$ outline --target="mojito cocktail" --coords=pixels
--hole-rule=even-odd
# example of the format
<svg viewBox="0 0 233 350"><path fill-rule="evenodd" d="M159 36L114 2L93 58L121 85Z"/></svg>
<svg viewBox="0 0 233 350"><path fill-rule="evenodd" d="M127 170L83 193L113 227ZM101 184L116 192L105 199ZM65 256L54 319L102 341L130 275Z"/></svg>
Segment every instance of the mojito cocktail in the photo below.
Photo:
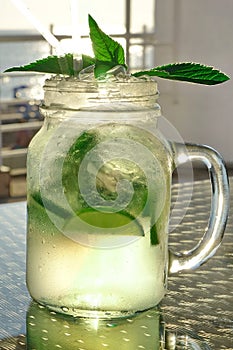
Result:
<svg viewBox="0 0 233 350"><path fill-rule="evenodd" d="M170 205L170 183L172 167L171 155L167 144L157 129L157 115L160 110L154 110L138 97L135 103L132 91L138 96L140 90L144 100L145 87L156 93L156 83L139 81L135 91L131 90L135 85L128 82L115 83L114 88L130 94L116 102L116 92L103 97L103 91L86 91L84 96L83 88L77 93L66 91L73 88L72 81L67 88L67 82L59 81L59 88L63 87L64 91L59 92L64 104L59 105L51 94L56 94L57 81L52 80L49 84L50 89L42 111L45 116L45 122L43 127L30 144L28 158L28 225L27 282L29 290L34 299L58 311L75 315L90 315L97 314L104 317L114 317L128 315L157 305L162 298L166 289L167 265L167 236ZM78 109L76 100L85 101L88 105Z"/></svg>

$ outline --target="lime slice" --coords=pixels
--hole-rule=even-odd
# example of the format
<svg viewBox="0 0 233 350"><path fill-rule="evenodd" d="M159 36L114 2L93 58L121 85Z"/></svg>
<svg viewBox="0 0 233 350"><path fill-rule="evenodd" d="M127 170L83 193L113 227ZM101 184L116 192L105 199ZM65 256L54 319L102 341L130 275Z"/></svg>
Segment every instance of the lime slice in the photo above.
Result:
<svg viewBox="0 0 233 350"><path fill-rule="evenodd" d="M106 212L106 207L105 209L101 208L98 210L91 208L86 208L77 213L77 217L73 217L66 222L64 229L70 232L74 232L79 230L83 230L87 233L101 233L101 229L103 229L103 234L107 232L111 232L111 229L114 229L114 233L121 235L144 236L143 228L140 224L137 219L136 219L126 211L112 212Z"/></svg>

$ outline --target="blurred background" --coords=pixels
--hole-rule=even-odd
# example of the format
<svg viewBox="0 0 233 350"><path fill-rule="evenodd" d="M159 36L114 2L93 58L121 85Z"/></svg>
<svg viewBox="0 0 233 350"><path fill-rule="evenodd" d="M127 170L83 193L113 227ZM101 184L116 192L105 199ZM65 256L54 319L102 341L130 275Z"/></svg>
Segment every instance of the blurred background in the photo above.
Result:
<svg viewBox="0 0 233 350"><path fill-rule="evenodd" d="M182 61L192 61L214 66L231 76L232 80L214 87L209 87L158 79L160 94L159 100L164 117L177 129L184 140L197 143L206 144L215 148L224 156L229 172L232 168L233 158L233 118L232 114L233 90L233 20L233 2L229 0L120 0L116 1L104 0L93 1L87 0L23 0L1 0L0 29L0 191L0 200L25 199L26 154L28 144L43 122L38 111L38 107L43 97L42 86L45 78L42 74L22 73L2 74L4 70L12 66L23 65L54 53L53 49L44 39L18 7L24 5L37 20L54 34L60 42L64 51L72 51L72 9L76 7L77 11L76 20L81 38L81 52L91 55L91 46L88 36L88 22L87 17L89 13L94 17L103 30L121 43L125 49L128 65L131 72L168 63Z"/></svg>

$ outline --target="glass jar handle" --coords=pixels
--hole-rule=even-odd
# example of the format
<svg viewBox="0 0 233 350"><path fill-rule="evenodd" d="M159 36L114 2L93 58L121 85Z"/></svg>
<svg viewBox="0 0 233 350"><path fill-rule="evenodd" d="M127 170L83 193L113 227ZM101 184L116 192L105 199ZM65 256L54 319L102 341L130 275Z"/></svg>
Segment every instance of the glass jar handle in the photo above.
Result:
<svg viewBox="0 0 233 350"><path fill-rule="evenodd" d="M169 259L169 272L172 273L188 269L195 269L201 265L210 258L214 254L221 243L223 236L227 220L229 205L229 189L227 173L224 163L220 155L213 149L207 146L191 144L185 144L173 143L172 146L174 154L174 159L176 166L180 165L188 161L201 161L207 166L212 187L212 196L210 217L208 226L202 238L192 250L184 253L176 253L169 251L170 256Z"/></svg>

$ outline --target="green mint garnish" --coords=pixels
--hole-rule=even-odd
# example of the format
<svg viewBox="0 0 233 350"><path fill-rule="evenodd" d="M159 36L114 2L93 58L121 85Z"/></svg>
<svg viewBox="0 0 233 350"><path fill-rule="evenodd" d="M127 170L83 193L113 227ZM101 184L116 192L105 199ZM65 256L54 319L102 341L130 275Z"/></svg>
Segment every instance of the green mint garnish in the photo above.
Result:
<svg viewBox="0 0 233 350"><path fill-rule="evenodd" d="M229 80L229 77L217 70L212 67L206 66L196 63L190 63L180 63L170 64L162 66L157 67L150 70L137 72L131 75L138 77L145 75L154 76L167 79L183 81L201 84L212 85L218 84Z"/></svg>
<svg viewBox="0 0 233 350"><path fill-rule="evenodd" d="M27 65L8 69L4 72L23 71L33 71L46 73L59 74L71 76L77 75L81 70L90 66L94 66L94 73L96 78L103 77L111 69L116 66L122 66L127 69L124 52L122 46L101 30L95 20L89 15L89 19L90 37L95 57L93 58L82 54L82 64L78 65L78 70L75 68L74 55L71 53L60 57L56 56L50 56ZM209 85L214 85L222 83L230 79L228 76L213 67L207 66L197 63L183 62L185 63L174 63L153 68L149 70L140 71L132 74L133 77L148 76L157 77L167 79Z"/></svg>
<svg viewBox="0 0 233 350"><path fill-rule="evenodd" d="M73 54L66 54L63 56L48 56L47 58L41 59L27 65L22 66L18 67L9 68L4 72L23 71L33 71L46 73L50 73L68 75L72 76L79 72L80 71L76 72L74 69L74 61ZM88 67L95 64L95 59L90 57L86 55L82 55L82 68L80 68L80 70Z"/></svg>
<svg viewBox="0 0 233 350"><path fill-rule="evenodd" d="M151 227L150 232L150 239L151 245L155 245L159 244L158 235L157 230L156 223Z"/></svg>
<svg viewBox="0 0 233 350"><path fill-rule="evenodd" d="M125 66L125 57L123 47L100 29L95 20L89 15L89 20L90 36L92 43L93 50L95 57L96 61L95 68L95 76L98 77L105 74L109 70L117 65L121 65Z"/></svg>

